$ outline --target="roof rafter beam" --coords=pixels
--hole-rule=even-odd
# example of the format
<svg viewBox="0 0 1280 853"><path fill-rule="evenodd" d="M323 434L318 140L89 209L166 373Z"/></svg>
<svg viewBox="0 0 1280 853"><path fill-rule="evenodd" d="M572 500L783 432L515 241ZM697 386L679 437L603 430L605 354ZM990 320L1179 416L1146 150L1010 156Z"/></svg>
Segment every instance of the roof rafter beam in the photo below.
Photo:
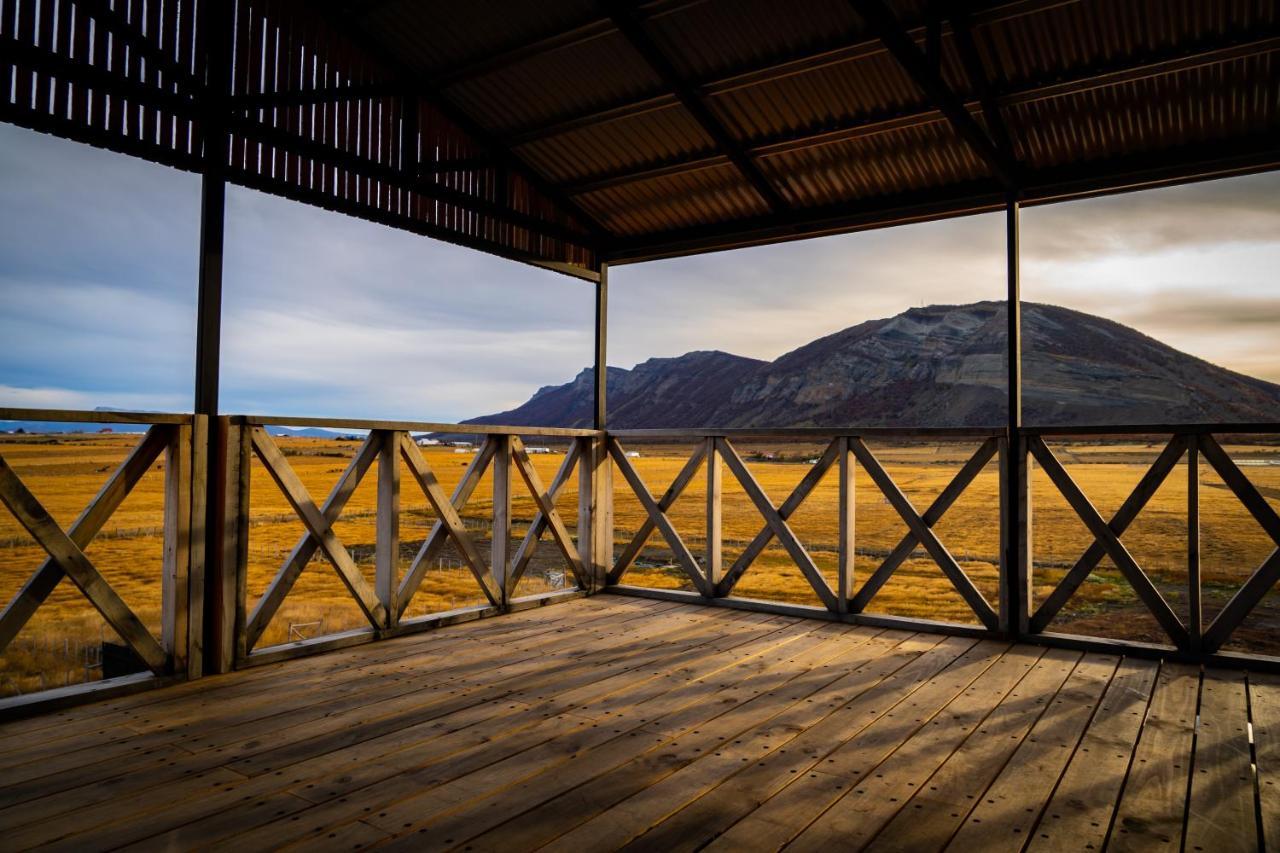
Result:
<svg viewBox="0 0 1280 853"><path fill-rule="evenodd" d="M583 44L617 31L612 18L607 15L592 14L584 17L566 29L560 29L537 38L508 45L488 55L477 57L449 69L432 74L432 82L441 89L501 71L543 54ZM653 0L636 6L637 13L648 19L660 17L708 2L708 0Z"/></svg>
<svg viewBox="0 0 1280 853"><path fill-rule="evenodd" d="M601 5L609 11L618 29L632 47L671 91L726 158L733 164L771 210L776 212L788 209L789 205L739 143L693 89L682 80L678 71L648 34L643 25L630 9L619 3L601 0Z"/></svg>
<svg viewBox="0 0 1280 853"><path fill-rule="evenodd" d="M576 220L591 233L589 237L601 240L609 234L599 221L570 198L561 193L529 165L442 93L434 88L416 72L393 59L391 53L369 35L358 18L353 21L345 16L342 7L329 0L308 0L308 4L344 38L380 62L406 90L406 95L417 97L430 104L451 123L470 137L474 145L491 153L497 166L523 178L539 194L558 208L563 214ZM578 244L591 247L592 241L588 239Z"/></svg>
<svg viewBox="0 0 1280 853"><path fill-rule="evenodd" d="M970 16L963 4L953 0L950 17L955 43L965 70L978 97L987 130L997 149L1008 159L1016 162L1016 153L1008 127L1001 114L998 100L977 48Z"/></svg>
<svg viewBox="0 0 1280 853"><path fill-rule="evenodd" d="M1256 34L1224 45L1219 41L1171 48L1139 59L1088 67L993 92L999 107L1006 108L1197 68L1245 57L1280 51L1280 30ZM944 120L939 109L926 105L918 108L857 116L811 131L781 134L751 141L747 147L749 153L758 158L808 149ZM561 184L561 190L574 195L597 191L632 182L697 171L727 164L727 160L714 150L692 156L649 163L589 176ZM981 108L977 100L971 98L964 106L971 111Z"/></svg>
<svg viewBox="0 0 1280 853"><path fill-rule="evenodd" d="M849 0L852 5L913 81L945 116L959 136L966 142L1008 191L1017 191L1019 187L1019 166L1013 158L1000 150L969 112L964 103L951 89L919 49L914 40L901 25L894 14L882 0Z"/></svg>
<svg viewBox="0 0 1280 853"><path fill-rule="evenodd" d="M704 98L713 97L810 71L853 62L886 52L884 45L877 39L868 39L865 30L860 29L842 34L821 46L810 48L802 52L776 56L763 62L757 60L718 74L713 78L691 83L692 88ZM610 104L572 112L506 133L503 138L509 145L518 146L561 135L585 127L607 123L678 105L678 99L664 87L645 94L632 97ZM1081 0L1007 0L980 7L969 15L974 26L985 25L1038 13L1046 10L1076 3ZM913 38L927 39L927 26L921 26L910 31ZM951 34L944 22L939 28L939 36Z"/></svg>

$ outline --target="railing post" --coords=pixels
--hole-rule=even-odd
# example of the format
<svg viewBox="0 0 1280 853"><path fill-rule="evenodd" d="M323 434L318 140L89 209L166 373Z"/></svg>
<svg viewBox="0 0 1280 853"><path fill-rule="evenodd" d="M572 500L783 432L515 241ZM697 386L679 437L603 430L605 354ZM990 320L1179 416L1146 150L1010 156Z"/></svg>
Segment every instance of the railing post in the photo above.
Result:
<svg viewBox="0 0 1280 853"><path fill-rule="evenodd" d="M511 559L510 549L511 525L511 477L512 443L510 435L498 435L493 437L496 447L492 465L492 499L491 572L500 596L501 607L506 608L511 593L507 588Z"/></svg>
<svg viewBox="0 0 1280 853"><path fill-rule="evenodd" d="M212 475L219 480L221 497L219 504L220 526L210 529L209 536L219 538L218 562L210 564L212 594L208 609L213 642L207 650L205 663L208 671L218 673L229 672L247 653L245 630L251 460L248 428L223 415L215 420L219 441L221 463Z"/></svg>
<svg viewBox="0 0 1280 853"><path fill-rule="evenodd" d="M710 589L714 591L723 577L722 528L722 506L723 474L721 460L714 437L706 437L705 460L707 477L706 498L706 544L705 575Z"/></svg>
<svg viewBox="0 0 1280 853"><path fill-rule="evenodd" d="M583 439L578 471L579 505L578 527L579 531L579 556L590 578L590 592L598 592L608 586L608 576L613 564L612 529L612 467L609 462L606 443L609 439L601 435Z"/></svg>
<svg viewBox="0 0 1280 853"><path fill-rule="evenodd" d="M849 610L849 601L854 580L855 560L855 525L856 495L855 491L856 459L853 455L848 435L837 438L839 489L838 509L839 513L839 532L837 582L837 609L840 614L847 614Z"/></svg>
<svg viewBox="0 0 1280 853"><path fill-rule="evenodd" d="M1187 436L1188 506L1187 529L1188 593L1188 609L1189 619L1188 630L1192 653L1203 652L1203 621L1200 552L1199 493L1199 437L1193 434Z"/></svg>
<svg viewBox="0 0 1280 853"><path fill-rule="evenodd" d="M194 667L196 671L192 677L199 677L200 642L198 632L203 623L194 617L203 600L198 583L204 581L191 576L192 478L193 429L191 425L184 424L172 428L165 459L164 528L164 549L162 583L162 646L169 655L175 672L189 672ZM153 425L152 430L162 429Z"/></svg>
<svg viewBox="0 0 1280 853"><path fill-rule="evenodd" d="M385 612L383 628L392 628L398 623L397 581L399 557L400 493L400 445L407 433L394 430L383 431L378 466L375 560L375 593Z"/></svg>

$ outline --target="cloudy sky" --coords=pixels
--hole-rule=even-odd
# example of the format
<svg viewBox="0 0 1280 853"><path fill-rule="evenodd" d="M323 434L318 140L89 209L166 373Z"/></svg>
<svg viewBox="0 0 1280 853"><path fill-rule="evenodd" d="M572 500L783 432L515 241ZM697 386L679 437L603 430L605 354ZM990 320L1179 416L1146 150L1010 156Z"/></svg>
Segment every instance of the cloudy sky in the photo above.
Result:
<svg viewBox="0 0 1280 853"><path fill-rule="evenodd" d="M588 283L238 188L229 191L224 313L222 411L449 421L516 406L539 386L567 381L591 359L592 290ZM191 402L199 183L197 177L5 125L0 128L0 405L190 410ZM1225 367L1280 381L1280 173L1026 210L1023 214L1024 297L1109 317ZM610 364L627 367L648 358L714 348L769 359L840 328L923 304L960 303L1003 297L1003 222L998 214L613 269L611 275Z"/></svg>

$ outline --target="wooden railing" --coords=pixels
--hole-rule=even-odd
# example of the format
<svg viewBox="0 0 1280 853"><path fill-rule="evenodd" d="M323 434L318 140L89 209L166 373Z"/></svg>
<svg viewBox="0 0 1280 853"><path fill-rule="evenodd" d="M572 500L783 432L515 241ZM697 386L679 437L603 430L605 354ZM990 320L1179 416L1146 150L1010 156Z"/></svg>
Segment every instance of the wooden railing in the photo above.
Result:
<svg viewBox="0 0 1280 853"><path fill-rule="evenodd" d="M694 589L705 600L750 607L752 603L733 599L735 587L769 545L776 540L799 570L826 613L833 617L880 624L921 624L921 620L900 620L890 615L866 613L874 597L918 547L936 564L985 630L995 632L1002 630L1001 615L971 580L933 528L995 456L1005 457L1007 446L1002 431L987 429L868 429L847 433L808 429L779 430L635 430L610 432L607 449L625 482L643 506L648 517L614 561L608 576L610 584L620 584L651 534L658 530ZM976 448L936 499L922 513L913 505L863 439L871 438L925 440L950 444L976 444ZM853 571L856 552L856 503L855 472L860 465L907 528L907 534L867 578L858 584ZM767 494L738 451L735 442L767 440L823 443L825 448L783 502L777 503ZM836 583L833 589L788 521L833 468L837 469L839 495ZM661 497L656 499L631 463L622 441L697 442L691 456ZM723 566L723 467L727 467L761 518L762 526L730 566ZM687 546L668 513L700 470L706 472L706 546L701 565ZM760 603L769 609L804 614L814 609ZM992 523L1004 524L1002 508L993 508Z"/></svg>
<svg viewBox="0 0 1280 853"><path fill-rule="evenodd" d="M1034 559L1030 548L1034 499L1029 486L1030 467L1037 464L1094 538L1040 605L1020 613L1021 635L1046 635L1051 623L1105 556L1110 559L1166 635L1169 645L1190 658L1218 653L1280 578L1280 516L1224 449L1217 435L1280 436L1280 425L1265 424L1232 425L1105 428L1045 428L1024 430L1024 451L1028 456L1026 496L1027 507L1019 540L1024 543L1015 582L1029 589ZM1253 571L1206 626L1203 619L1203 582L1201 574L1200 489L1202 458L1275 545L1269 556ZM1180 463L1185 466L1187 479L1186 528L1187 533L1186 576L1187 621L1183 621L1121 539ZM1125 500L1109 520L1105 520L1056 455L1046 439L1076 440L1100 436L1169 436L1167 443Z"/></svg>
<svg viewBox="0 0 1280 853"><path fill-rule="evenodd" d="M65 576L155 677L188 677L359 643L606 590L862 623L1081 645L1106 641L1054 632L1053 624L1105 558L1110 560L1167 637L1165 646L1113 640L1106 647L1122 653L1172 654L1192 660L1233 660L1221 650L1280 579L1280 515L1222 446L1221 435L1280 436L1280 424L1022 429L1012 447L1004 429L728 430L612 431L246 416L213 419L171 414L0 409L0 420L130 423L148 428L72 525L60 526L0 450L0 500L46 557L0 614L0 652L4 651ZM85 553L132 489L165 454L161 628L156 637ZM1271 550L1210 621L1202 619L1199 474L1206 463L1265 534ZM1125 544L1125 535L1180 464L1187 469L1186 617L1181 617L1146 570ZM1163 448L1113 516L1105 519L1050 446L1073 441L1163 435ZM999 499L990 505L991 529L999 532L998 601L983 593L939 534L939 523L992 463L999 467ZM308 564L336 577L364 623L321 636L289 636L264 648L268 625L280 614ZM1034 469L1064 500L1089 533L1075 562L1054 564L1061 577L1036 601L1032 526ZM973 616L964 625L876 612L877 597L903 565L923 555L933 562ZM303 529L259 594L249 595L254 458ZM923 508L915 505L867 443L911 441L968 448L947 484ZM354 431L353 449L323 500L311 493L268 424ZM860 469L907 530L894 546L876 551L878 563L862 577L854 572L858 543L856 475ZM738 446L763 439L821 446L807 470L783 500L768 494ZM795 515L833 471L838 483L834 584L828 582L793 525ZM736 594L764 552L780 547L795 565L819 606L757 601ZM444 552L454 553L473 583L477 603L411 616L408 605ZM371 580L336 531L361 483L377 465ZM478 444L450 495L410 433L473 434ZM654 533L664 542L689 591L637 589L628 576ZM693 452L661 494L650 490L627 448L654 445L693 444ZM723 526L725 471L740 487L760 526L731 563L725 559ZM705 476L705 541L696 557L671 510L700 472ZM522 598L516 591L539 548L551 545L564 570L565 589ZM633 494L644 511L638 530L615 548L613 522L615 492ZM417 503L432 520L419 547L401 564L403 504ZM522 436L556 443L565 452L549 482L535 468ZM512 499L527 492L531 509L523 539L513 543ZM577 476L577 523L568 524L556 504ZM478 519L473 495L487 475L494 500ZM1250 666L1276 666L1280 659L1236 655Z"/></svg>
<svg viewBox="0 0 1280 853"><path fill-rule="evenodd" d="M573 584L564 593L583 593L593 590L588 543L576 541L556 507L556 499L576 472L581 489L593 480L581 471L592 457L595 432L583 430L460 426L448 424L245 416L225 419L228 451L224 532L224 577L234 580L234 606L226 610L235 617L224 633L233 638L232 665L268 661L507 611L542 600L516 598L516 590L544 536L552 541ZM258 650L263 635L312 558L320 553L368 623L363 627ZM251 602L248 590L252 460L256 456L305 529L261 595ZM366 433L322 504L310 493L266 425L321 426ZM450 544L470 575L484 603L408 619L406 610L433 563ZM376 526L373 584L368 582L333 526L373 465L377 465ZM451 495L446 494L431 464L411 437L411 432L475 435L480 442ZM423 498L435 520L405 572L399 572L402 487ZM462 517L486 473L492 477L492 506L487 520L490 545L486 556ZM548 487L544 484L521 438L532 436L565 442L565 455ZM517 478L537 509L519 546L512 550L512 498L521 490ZM579 529L589 529L590 495L580 497Z"/></svg>
<svg viewBox="0 0 1280 853"><path fill-rule="evenodd" d="M93 499L67 528L63 528L6 458L0 445L0 502L47 556L0 613L0 653L5 653L22 630L64 579L73 584L152 676L200 673L204 578L203 540L193 536L193 514L203 512L202 506L192 504L193 447L203 439L207 425L205 418L172 414L15 409L0 409L0 420L24 422L41 421L65 422L70 432L79 424L102 423L148 426L124 460L110 474ZM155 568L162 600L160 633L157 637L85 553L140 481L163 455L164 479L163 559Z"/></svg>

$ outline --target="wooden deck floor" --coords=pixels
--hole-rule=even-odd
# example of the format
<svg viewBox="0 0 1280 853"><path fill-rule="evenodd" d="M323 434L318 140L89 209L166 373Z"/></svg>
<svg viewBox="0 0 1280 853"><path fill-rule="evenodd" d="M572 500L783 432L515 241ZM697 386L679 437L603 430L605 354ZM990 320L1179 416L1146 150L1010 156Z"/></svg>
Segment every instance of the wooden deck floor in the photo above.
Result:
<svg viewBox="0 0 1280 853"><path fill-rule="evenodd" d="M1280 688L1272 679L1061 650L855 627L727 610L603 596L99 703L0 727L0 849L226 848L240 851L286 847L502 850L757 850L790 849L951 850L1251 849L1280 836Z"/></svg>

